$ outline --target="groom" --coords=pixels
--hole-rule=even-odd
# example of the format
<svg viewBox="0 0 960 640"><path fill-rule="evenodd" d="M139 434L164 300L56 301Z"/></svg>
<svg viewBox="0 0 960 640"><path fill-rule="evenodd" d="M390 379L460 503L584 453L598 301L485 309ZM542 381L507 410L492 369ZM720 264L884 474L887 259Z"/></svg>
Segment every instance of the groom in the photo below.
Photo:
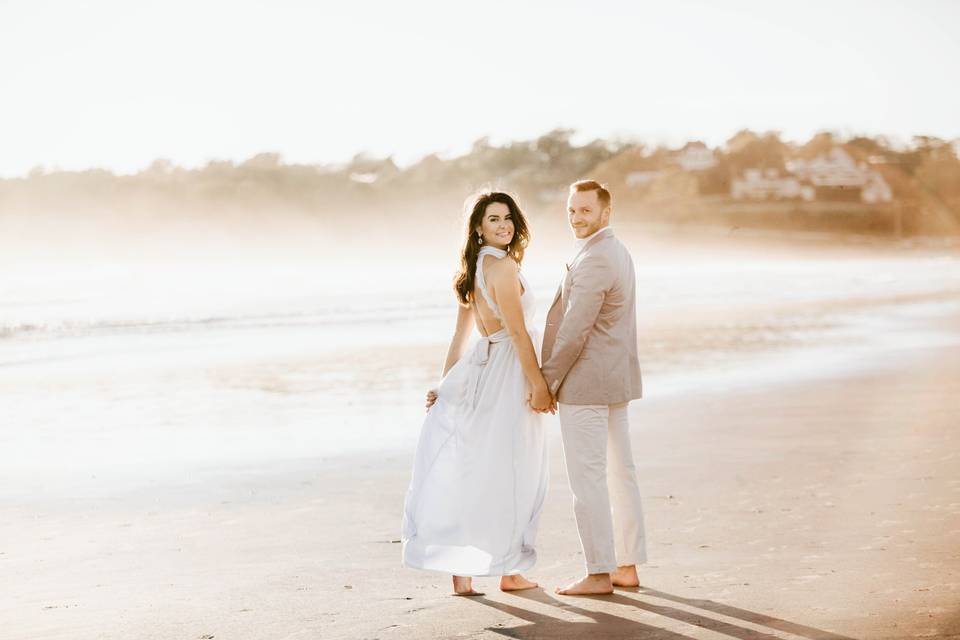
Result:
<svg viewBox="0 0 960 640"><path fill-rule="evenodd" d="M556 592L565 595L612 594L614 586L639 586L636 565L647 562L642 507L631 450L628 417L628 401L641 397L641 380L637 351L635 276L633 258L609 226L612 199L608 190L597 181L585 180L571 184L567 207L569 223L575 235L578 252L567 268L567 274L547 315L542 348L542 373L559 405L563 450L574 503L574 509L588 575Z"/></svg>

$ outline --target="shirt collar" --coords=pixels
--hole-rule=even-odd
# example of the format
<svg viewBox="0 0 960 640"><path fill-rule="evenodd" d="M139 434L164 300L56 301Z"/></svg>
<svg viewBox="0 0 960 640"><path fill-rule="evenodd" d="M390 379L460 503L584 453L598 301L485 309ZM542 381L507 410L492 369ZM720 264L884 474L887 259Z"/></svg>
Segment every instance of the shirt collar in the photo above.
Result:
<svg viewBox="0 0 960 640"><path fill-rule="evenodd" d="M587 237L582 239L578 238L575 241L575 246L577 250L581 249L593 238L607 229L612 228L608 225L598 230L594 233Z"/></svg>

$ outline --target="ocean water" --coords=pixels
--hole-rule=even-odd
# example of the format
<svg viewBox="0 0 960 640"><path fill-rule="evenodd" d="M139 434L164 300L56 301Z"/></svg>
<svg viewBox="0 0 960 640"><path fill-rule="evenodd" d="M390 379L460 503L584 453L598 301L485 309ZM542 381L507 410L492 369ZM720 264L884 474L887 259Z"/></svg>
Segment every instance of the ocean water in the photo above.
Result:
<svg viewBox="0 0 960 640"><path fill-rule="evenodd" d="M184 477L227 466L254 473L264 461L315 459L318 464L357 451L401 451L413 446L422 420L424 392L436 382L456 313L450 286L453 267L447 259L400 256L214 261L36 264L7 269L0 281L0 497L15 501L110 490ZM957 342L960 329L949 324L960 310L960 257L945 252L856 249L794 251L638 243L636 250L641 357L646 398L750 388L833 373L857 366L880 351ZM541 323L564 269L565 246L549 252L529 252L524 268L540 304L536 322Z"/></svg>

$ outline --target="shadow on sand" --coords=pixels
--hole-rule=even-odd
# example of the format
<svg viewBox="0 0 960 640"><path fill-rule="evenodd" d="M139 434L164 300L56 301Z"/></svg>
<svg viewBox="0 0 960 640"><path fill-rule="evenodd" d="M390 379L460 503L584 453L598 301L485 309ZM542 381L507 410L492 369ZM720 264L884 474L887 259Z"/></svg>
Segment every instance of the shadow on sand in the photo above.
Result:
<svg viewBox="0 0 960 640"><path fill-rule="evenodd" d="M735 619L813 640L853 640L849 637L709 600L685 598L644 587L632 589L620 589L613 595L559 600L539 589L514 594L520 600L535 602L557 609L557 616L540 613L529 608L507 604L480 597L469 600L514 616L529 623L514 627L496 626L487 629L505 637L525 639L581 639L585 638L663 640L688 640L690 636L601 611L586 609L575 604L579 600L592 600L629 607L742 640L779 640L780 635L739 625L730 621L719 619L712 614ZM680 608L654 603L637 596L648 596L681 604L686 608ZM572 620L579 616L587 620Z"/></svg>

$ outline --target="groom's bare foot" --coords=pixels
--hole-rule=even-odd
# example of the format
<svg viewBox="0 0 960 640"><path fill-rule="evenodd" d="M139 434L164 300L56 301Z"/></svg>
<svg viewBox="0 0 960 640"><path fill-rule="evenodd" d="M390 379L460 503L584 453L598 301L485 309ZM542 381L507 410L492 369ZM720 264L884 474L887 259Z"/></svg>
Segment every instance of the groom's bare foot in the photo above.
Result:
<svg viewBox="0 0 960 640"><path fill-rule="evenodd" d="M501 576L500 589L506 592L537 588L539 585L535 582L530 581L521 575L512 575L508 576Z"/></svg>
<svg viewBox="0 0 960 640"><path fill-rule="evenodd" d="M485 595L472 589L472 577L452 576L454 593L451 595L460 596L478 596Z"/></svg>
<svg viewBox="0 0 960 640"><path fill-rule="evenodd" d="M609 573L603 573L599 574L589 574L580 580L570 584L563 588L558 588L555 592L561 595L605 595L613 593L613 584Z"/></svg>
<svg viewBox="0 0 960 640"><path fill-rule="evenodd" d="M626 565L618 567L611 575L611 581L614 586L625 587L639 587L639 580L636 568L636 565Z"/></svg>

